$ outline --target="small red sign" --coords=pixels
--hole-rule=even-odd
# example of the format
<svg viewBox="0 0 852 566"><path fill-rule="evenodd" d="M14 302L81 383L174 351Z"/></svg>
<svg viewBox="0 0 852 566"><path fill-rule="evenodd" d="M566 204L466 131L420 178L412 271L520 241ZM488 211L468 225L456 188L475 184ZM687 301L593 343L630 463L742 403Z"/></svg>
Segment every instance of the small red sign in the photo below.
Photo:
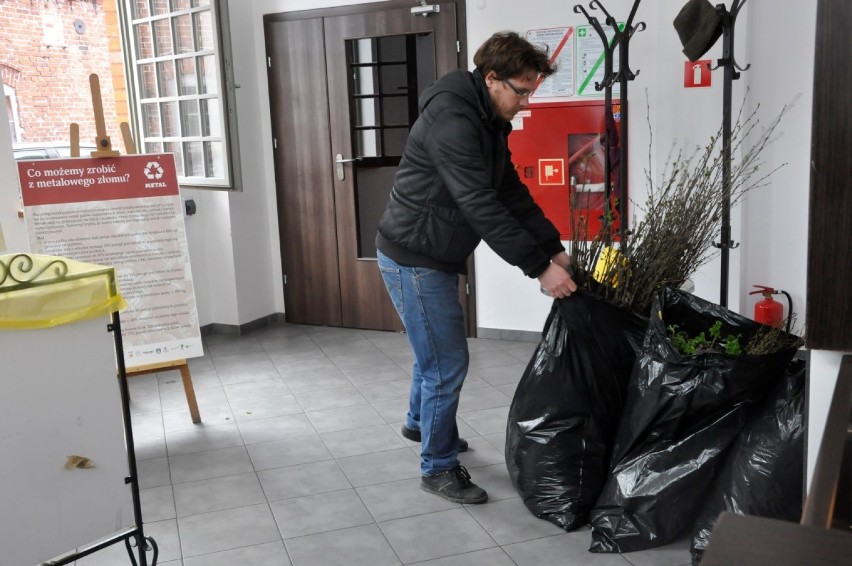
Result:
<svg viewBox="0 0 852 566"><path fill-rule="evenodd" d="M556 159L538 159L539 169L539 185L565 185L564 159L560 158Z"/></svg>
<svg viewBox="0 0 852 566"><path fill-rule="evenodd" d="M696 61L684 61L684 87L688 88L711 87L711 72L710 70L711 60L700 60Z"/></svg>

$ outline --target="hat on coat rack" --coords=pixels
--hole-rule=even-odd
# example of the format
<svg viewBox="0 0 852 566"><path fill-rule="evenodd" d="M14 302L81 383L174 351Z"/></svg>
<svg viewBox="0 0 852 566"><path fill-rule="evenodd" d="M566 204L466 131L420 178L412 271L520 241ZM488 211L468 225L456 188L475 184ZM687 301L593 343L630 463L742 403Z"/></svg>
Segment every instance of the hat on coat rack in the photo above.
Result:
<svg viewBox="0 0 852 566"><path fill-rule="evenodd" d="M722 21L721 16L709 0L688 0L674 20L673 24L684 48L683 52L690 61L696 61L711 48L722 33Z"/></svg>

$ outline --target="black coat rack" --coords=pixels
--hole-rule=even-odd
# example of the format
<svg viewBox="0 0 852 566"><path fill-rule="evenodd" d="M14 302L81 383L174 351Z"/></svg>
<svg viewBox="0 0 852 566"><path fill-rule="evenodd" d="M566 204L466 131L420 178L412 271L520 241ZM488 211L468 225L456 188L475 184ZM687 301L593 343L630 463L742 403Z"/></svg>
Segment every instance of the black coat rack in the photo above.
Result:
<svg viewBox="0 0 852 566"><path fill-rule="evenodd" d="M599 0L591 0L589 6L592 10L599 9L605 16L605 24L613 30L614 37L611 44L598 18L589 14L582 5L575 5L573 9L575 13L582 13L598 34L603 44L604 56L604 75L602 81L594 83L597 91L603 90L605 97L605 112L612 113L612 86L617 82L620 88L619 92L621 119L621 127L619 153L618 204L619 229L622 239L628 231L628 217L626 191L627 176L625 172L627 162L628 140L628 83L640 73L631 71L629 64L629 43L634 33L645 29L645 22L639 22L634 26L633 21L641 0L635 0L623 29L619 28L618 22L604 7ZM611 153L611 140L608 133L605 137L605 161L604 165L605 181L605 202L610 203L612 166ZM613 54L618 48L619 60L619 71L613 72ZM609 237L608 231L606 237L608 243Z"/></svg>
<svg viewBox="0 0 852 566"><path fill-rule="evenodd" d="M724 4L715 5L715 9L720 18L722 29L723 51L722 56L712 70L723 67L723 122L722 126L723 140L722 150L723 178L723 197L720 242L712 244L720 250L721 258L720 293L719 304L727 308L730 250L737 248L739 244L732 241L731 236L730 211L731 207L731 177L732 99L732 81L739 79L741 71L747 71L751 65L741 67L736 61L734 54L734 29L738 13L747 0L734 0L729 11Z"/></svg>

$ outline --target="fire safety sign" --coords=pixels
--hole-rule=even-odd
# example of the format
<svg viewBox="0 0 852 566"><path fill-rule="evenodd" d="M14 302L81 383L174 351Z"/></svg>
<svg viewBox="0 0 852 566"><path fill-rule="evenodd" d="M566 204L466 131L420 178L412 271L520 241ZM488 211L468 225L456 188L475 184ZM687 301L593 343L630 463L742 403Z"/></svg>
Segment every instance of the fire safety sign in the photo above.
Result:
<svg viewBox="0 0 852 566"><path fill-rule="evenodd" d="M700 60L696 61L684 61L684 88L711 87L711 69L710 71L711 60Z"/></svg>
<svg viewBox="0 0 852 566"><path fill-rule="evenodd" d="M539 169L539 185L556 185L565 186L564 159L557 158L555 159L538 159Z"/></svg>

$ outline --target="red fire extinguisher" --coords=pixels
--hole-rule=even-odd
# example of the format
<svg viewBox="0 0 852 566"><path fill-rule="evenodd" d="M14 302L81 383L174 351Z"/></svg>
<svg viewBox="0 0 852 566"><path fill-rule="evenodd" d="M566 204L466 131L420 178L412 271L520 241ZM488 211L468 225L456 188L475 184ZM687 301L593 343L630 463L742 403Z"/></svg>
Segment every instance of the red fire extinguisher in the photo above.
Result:
<svg viewBox="0 0 852 566"><path fill-rule="evenodd" d="M790 295L785 291L762 285L754 285L757 290L750 292L749 295L758 294L762 294L764 298L755 304L754 313L754 321L774 327L780 328L784 325L783 305L772 298L772 294L784 294L787 298L790 312L792 312L792 301ZM789 324L790 320L788 315L788 326L787 330L789 333Z"/></svg>

